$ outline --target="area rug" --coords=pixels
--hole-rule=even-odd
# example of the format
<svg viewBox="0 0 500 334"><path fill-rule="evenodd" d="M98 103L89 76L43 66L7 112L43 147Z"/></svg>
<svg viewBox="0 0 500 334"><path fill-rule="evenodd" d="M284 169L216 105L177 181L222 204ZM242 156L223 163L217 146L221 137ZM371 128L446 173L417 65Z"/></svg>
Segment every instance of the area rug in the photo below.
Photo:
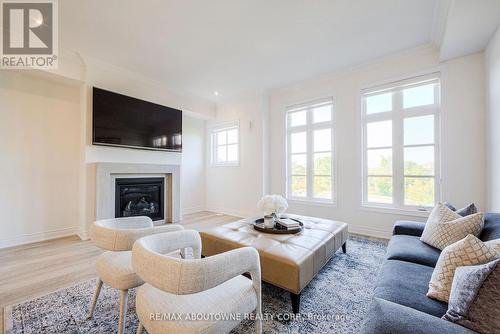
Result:
<svg viewBox="0 0 500 334"><path fill-rule="evenodd" d="M358 333L372 296L377 274L382 263L386 247L386 243L352 235L348 240L347 255L339 251L335 255L310 284L303 290L301 300L301 318L291 320L291 310L289 293L263 282L263 314L268 318L263 325L264 333ZM7 328L12 334L79 333L116 333L119 295L117 290L104 286L97 304L94 318L86 321L86 316L95 286L95 280L90 280L49 294L7 307L4 312ZM129 300L125 333L134 334L138 324L135 312L135 291L131 290ZM244 321L232 333L254 333L254 321Z"/></svg>

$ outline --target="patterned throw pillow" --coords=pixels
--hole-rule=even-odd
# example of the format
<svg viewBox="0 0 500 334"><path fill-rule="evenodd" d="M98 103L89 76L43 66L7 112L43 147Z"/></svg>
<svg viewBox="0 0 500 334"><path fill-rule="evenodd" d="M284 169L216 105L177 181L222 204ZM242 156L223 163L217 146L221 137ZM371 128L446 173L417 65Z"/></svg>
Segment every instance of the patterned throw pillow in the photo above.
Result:
<svg viewBox="0 0 500 334"><path fill-rule="evenodd" d="M490 247L494 248L497 252L500 257L500 237L499 239L489 240L491 241L487 241L484 243Z"/></svg>
<svg viewBox="0 0 500 334"><path fill-rule="evenodd" d="M421 241L441 250L470 234L478 236L484 226L483 213L477 213L463 217L454 212L440 202L432 211L428 219L421 237Z"/></svg>
<svg viewBox="0 0 500 334"><path fill-rule="evenodd" d="M495 260L482 265L458 267L455 272L447 312L442 318L473 330L479 333L500 333L500 294L500 259Z"/></svg>
<svg viewBox="0 0 500 334"><path fill-rule="evenodd" d="M463 239L445 248L440 255L431 277L427 294L428 297L442 301L447 302L449 298L454 275L456 268L460 266L470 266L485 263L492 260L497 257L497 252L473 235L469 235Z"/></svg>

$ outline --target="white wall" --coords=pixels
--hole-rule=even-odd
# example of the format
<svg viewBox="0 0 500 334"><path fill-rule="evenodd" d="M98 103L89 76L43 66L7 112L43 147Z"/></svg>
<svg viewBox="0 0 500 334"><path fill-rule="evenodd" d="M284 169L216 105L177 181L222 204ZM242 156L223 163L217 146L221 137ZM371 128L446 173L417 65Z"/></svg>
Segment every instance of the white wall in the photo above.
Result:
<svg viewBox="0 0 500 334"><path fill-rule="evenodd" d="M182 215L204 210L206 205L205 198L205 125L206 121L193 118L188 116L183 116L183 149L181 171L181 207Z"/></svg>
<svg viewBox="0 0 500 334"><path fill-rule="evenodd" d="M487 104L488 108L487 117L487 131L488 135L487 156L488 165L487 166L487 184L488 210L495 212L500 212L500 29L498 29L490 41L486 51L486 60Z"/></svg>
<svg viewBox="0 0 500 334"><path fill-rule="evenodd" d="M0 167L0 211L7 212L0 221L0 248L23 243L78 233L82 238L86 238L89 225L95 220L95 181L96 163L101 162L168 164L181 165L181 212L186 213L205 209L205 119L215 116L215 103L186 93L173 92L158 83L128 70L88 58L84 60L74 55L67 55L68 61L57 71L27 71L20 74L12 71L2 71L0 78L0 153L2 160ZM183 154L177 153L96 146L91 145L91 86L96 86L183 110ZM24 198L35 205L33 209L25 210ZM32 184L34 189L28 192Z"/></svg>
<svg viewBox="0 0 500 334"><path fill-rule="evenodd" d="M265 117L267 100L266 95L260 92L253 92L241 94L217 104L216 118L207 122L207 152L210 152L209 141L208 137L212 128L224 122L235 121L240 121L240 161L239 166L222 167L210 165L210 157L207 153L206 192L207 209L214 211L244 216L250 216L257 213L256 204L264 192L265 154L263 149L265 132L263 126L263 121Z"/></svg>
<svg viewBox="0 0 500 334"><path fill-rule="evenodd" d="M215 113L215 104L211 101L186 92L175 89L175 83L172 83L168 86L164 83L153 80L132 70L116 66L110 63L102 61L98 59L79 54L65 49L61 49L59 55L58 68L53 70L32 70L29 72L46 77L49 75L55 77L80 81L85 82L89 85L95 85L102 88L111 87L117 92L131 96L135 96L149 101L183 110L187 114L191 116L209 118L214 117Z"/></svg>
<svg viewBox="0 0 500 334"><path fill-rule="evenodd" d="M380 236L389 236L394 222L398 219L422 220L425 218L397 214L368 211L361 208L360 90L364 87L409 77L431 70L442 70L442 106L443 198L459 206L474 201L483 210L485 206L485 161L484 117L485 113L484 98L484 63L483 54L477 54L440 64L436 50L428 47L422 47L329 75L322 76L277 89L270 92L270 158L271 192L284 194L285 165L284 156L284 113L286 106L323 97L333 96L336 116L337 206L302 205L297 203L291 203L289 211L296 213L342 220L350 224L350 231Z"/></svg>
<svg viewBox="0 0 500 334"><path fill-rule="evenodd" d="M78 226L80 193L79 181L80 155L83 148L79 145L81 125L79 103L79 86L63 84L31 76L26 72L0 71L0 210L2 214L0 220L0 248L18 244L66 235L75 234Z"/></svg>
<svg viewBox="0 0 500 334"><path fill-rule="evenodd" d="M0 222L0 247L75 232L78 226L83 234L94 217L95 162L182 163L181 200L184 213L206 208L216 211L246 216L257 214L256 203L264 193L284 193L284 136L283 115L285 106L327 96L334 96L336 116L338 203L336 207L291 204L290 212L343 220L349 223L351 231L387 237L395 220L403 218L421 220L425 218L361 210L360 131L359 91L361 87L386 81L400 79L429 70L442 70L443 118L443 198L460 206L474 200L484 210L486 203L486 155L489 162L488 187L489 209L499 211L500 187L499 167L500 139L496 130L500 124L499 77L499 32L487 50L486 64L489 93L489 144L487 155L485 151L485 64L483 54L477 54L441 63L434 49L420 48L332 74L321 76L273 90L268 93L256 92L242 94L218 103L215 111L213 104L195 99L190 105L188 95L179 100L176 94L171 101L161 87L134 81L134 75L111 67L101 73L102 64L86 69L81 89L73 80L53 81L47 78L3 71L0 80L0 171L0 210L5 213ZM206 110L204 115L189 112L184 115L183 158L176 154L90 146L89 119L89 86L93 85L163 104L175 106L169 102L182 101L198 110ZM236 167L214 167L209 165L209 134L212 127L222 122L240 120L240 165ZM30 184L36 185L29 195L35 206L34 210L24 210L23 202ZM216 110L216 118L206 121L202 118L214 116ZM11 176L20 176L21 182ZM58 201L64 198L64 206Z"/></svg>
<svg viewBox="0 0 500 334"><path fill-rule="evenodd" d="M86 67L85 84L86 88L85 97L87 119L85 131L86 135L86 163L101 162L114 162L135 163L133 162L164 164L181 164L181 154L168 152L152 151L96 146L91 145L92 140L91 117L91 98L93 86L152 102L176 108L183 110L183 115L202 119L207 119L215 116L215 104L207 100L189 95L181 95L171 92L165 87L138 74L92 58L84 58Z"/></svg>
<svg viewBox="0 0 500 334"><path fill-rule="evenodd" d="M486 128L485 80L484 63L484 53L477 53L473 55L453 59L444 63L442 95L443 104L442 115L442 156L443 200L462 206L474 201L480 210L486 210L486 138L485 134Z"/></svg>
<svg viewBox="0 0 500 334"><path fill-rule="evenodd" d="M204 120L215 116L215 103L186 93L182 94L170 92L168 88L158 83L131 71L92 58L84 57L85 69L85 87L82 91L82 105L85 120L83 144L85 148L85 199L83 205L86 209L81 218L80 229L79 233L82 238L86 238L89 225L95 220L95 164L102 162L158 164L181 165L181 214L202 210L205 208L204 153L200 147L204 147ZM92 145L91 99L93 86L183 110L183 153L142 150ZM192 197L186 194L197 194Z"/></svg>

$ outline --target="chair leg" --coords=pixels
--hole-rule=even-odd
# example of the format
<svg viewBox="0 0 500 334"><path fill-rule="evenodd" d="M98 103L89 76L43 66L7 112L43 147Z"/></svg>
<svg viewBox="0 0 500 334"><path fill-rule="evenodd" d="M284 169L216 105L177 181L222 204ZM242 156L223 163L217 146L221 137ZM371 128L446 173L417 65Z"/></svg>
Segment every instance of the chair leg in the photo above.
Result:
<svg viewBox="0 0 500 334"><path fill-rule="evenodd" d="M346 253L347 249L346 247L347 241L343 243L345 244L342 245L342 249L343 253Z"/></svg>
<svg viewBox="0 0 500 334"><path fill-rule="evenodd" d="M144 327L143 327L142 323L139 322L138 328L137 329L136 334L142 334L143 332Z"/></svg>
<svg viewBox="0 0 500 334"><path fill-rule="evenodd" d="M93 298L90 308L87 318L87 319L91 319L93 316L93 315L98 298L100 294L101 289L103 284L102 280L99 278L98 278L96 283L96 287Z"/></svg>
<svg viewBox="0 0 500 334"><path fill-rule="evenodd" d="M124 332L124 324L126 316L127 307L128 295L128 290L120 290L120 310L118 328L118 334L123 334Z"/></svg>
<svg viewBox="0 0 500 334"><path fill-rule="evenodd" d="M187 257L187 248L183 248L181 249L180 250L180 255L182 259L186 259Z"/></svg>

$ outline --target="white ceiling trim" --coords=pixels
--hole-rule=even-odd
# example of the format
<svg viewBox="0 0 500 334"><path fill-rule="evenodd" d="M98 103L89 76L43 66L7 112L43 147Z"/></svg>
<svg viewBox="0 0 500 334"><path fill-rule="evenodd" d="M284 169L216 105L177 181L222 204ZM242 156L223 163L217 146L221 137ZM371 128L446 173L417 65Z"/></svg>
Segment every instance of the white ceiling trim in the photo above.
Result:
<svg viewBox="0 0 500 334"><path fill-rule="evenodd" d="M436 2L434 13L434 17L433 24L430 37L431 43L435 45L438 49L440 48L445 34L446 26L450 9L453 4L455 0L442 0Z"/></svg>

